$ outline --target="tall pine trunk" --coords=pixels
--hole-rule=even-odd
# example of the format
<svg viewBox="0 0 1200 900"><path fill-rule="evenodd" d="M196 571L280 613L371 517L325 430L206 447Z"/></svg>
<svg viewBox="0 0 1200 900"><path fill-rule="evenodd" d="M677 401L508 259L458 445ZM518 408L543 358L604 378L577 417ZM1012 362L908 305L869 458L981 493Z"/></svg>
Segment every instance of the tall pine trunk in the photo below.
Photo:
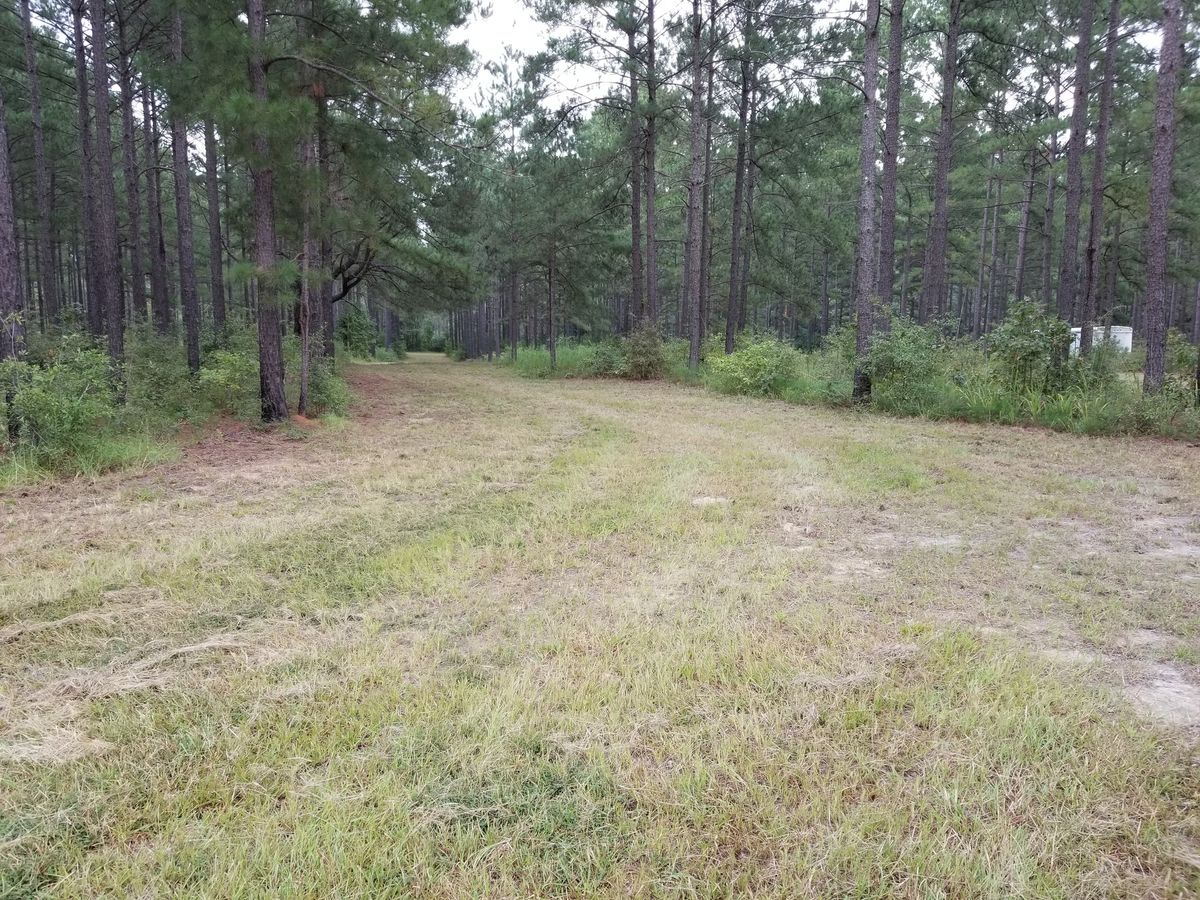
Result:
<svg viewBox="0 0 1200 900"><path fill-rule="evenodd" d="M128 240L130 261L131 315L136 322L142 320L146 314L145 301L146 297L141 234L141 202L135 144L136 127L133 109L134 98L132 81L133 75L132 50L127 41L128 36L124 9L118 5L118 45L120 52L120 67L119 71L122 121L122 147L128 226Z"/></svg>
<svg viewBox="0 0 1200 900"><path fill-rule="evenodd" d="M740 284L741 244L742 238L749 109L751 88L749 49L745 44L751 32L750 13L748 7L745 13L745 25L743 33L743 53L740 65L741 84L738 111L737 149L735 161L734 182L731 215L730 270L726 319L725 354L733 353L738 318L738 299Z"/></svg>
<svg viewBox="0 0 1200 900"><path fill-rule="evenodd" d="M659 313L658 298L656 197L657 176L656 165L657 121L657 86L655 15L655 0L648 0L647 11L646 83L647 89L647 107L644 160L645 166L644 182L646 214L646 300L647 318L656 328Z"/></svg>
<svg viewBox="0 0 1200 900"><path fill-rule="evenodd" d="M863 83L864 105L860 135L860 180L858 204L858 235L853 290L857 318L856 341L856 362L854 375L853 398L863 402L871 397L871 379L866 367L866 359L875 333L880 326L879 299L876 289L878 280L876 248L876 190L878 111L877 84L878 80L880 0L868 0L865 24L866 34L863 64Z"/></svg>
<svg viewBox="0 0 1200 900"><path fill-rule="evenodd" d="M226 303L224 285L224 268L222 264L222 237L220 221L220 188L217 169L217 157L218 151L213 122L207 117L204 124L205 140L205 167L208 216L209 261L210 290L214 330L219 341L223 341L226 329Z"/></svg>
<svg viewBox="0 0 1200 900"><path fill-rule="evenodd" d="M1063 235L1059 263L1057 305L1059 316L1068 321L1075 319L1077 298L1079 221L1083 189L1082 163L1086 147L1088 126L1087 117L1090 58L1095 7L1095 0L1081 0L1070 133L1067 150L1067 164Z"/></svg>
<svg viewBox="0 0 1200 900"><path fill-rule="evenodd" d="M945 42L940 116L937 137L933 192L934 203L927 246L922 289L918 318L922 322L926 321L931 313L940 313L945 302L947 287L946 275L949 220L949 180L953 149L954 127L954 96L957 79L958 44L964 0L949 0L949 13Z"/></svg>
<svg viewBox="0 0 1200 900"><path fill-rule="evenodd" d="M885 120L881 182L880 238L879 243L878 275L876 291L880 302L890 310L894 292L895 264L895 233L897 209L897 178L900 129L900 108L903 72L903 16L905 0L891 0Z"/></svg>
<svg viewBox="0 0 1200 900"><path fill-rule="evenodd" d="M147 184L148 254L150 264L150 298L152 319L156 331L161 334L169 333L174 325L167 285L166 269L167 265L161 199L161 180L159 166L158 137L153 96L149 84L143 81L142 115L144 164Z"/></svg>
<svg viewBox="0 0 1200 900"><path fill-rule="evenodd" d="M115 184L110 123L110 101L105 0L89 0L89 14L92 37L94 109L95 113L95 213L97 264L96 284L103 321L108 353L114 364L119 364L123 354L124 321L121 291L121 268L117 235Z"/></svg>
<svg viewBox="0 0 1200 900"><path fill-rule="evenodd" d="M250 175L253 195L254 254L257 276L261 418L266 422L282 420L288 414L283 381L282 344L280 330L280 306L276 285L276 246L274 200L274 174L272 166L270 141L265 131L269 98L264 47L266 32L265 0L247 0L247 14L251 48L248 68L252 94L261 111L253 141Z"/></svg>
<svg viewBox="0 0 1200 900"><path fill-rule="evenodd" d="M1175 106L1183 54L1183 19L1182 0L1163 0L1162 36L1154 117L1148 218L1146 232L1146 283L1144 314L1147 349L1142 390L1148 395L1161 392L1165 378L1167 262L1168 246L1168 215L1171 202L1171 186L1177 130Z"/></svg>
<svg viewBox="0 0 1200 900"><path fill-rule="evenodd" d="M194 244L190 194L190 172L188 160L187 125L182 111L176 101L172 101L170 111L172 138L173 173L177 234L177 251L181 308L185 334L185 344L188 367L192 373L198 373L200 365L200 314L194 256ZM177 66L183 64L183 22L181 10L175 9L172 27L172 56Z"/></svg>
<svg viewBox="0 0 1200 900"><path fill-rule="evenodd" d="M691 71L689 136L690 162L687 190L687 204L686 265L687 275L686 308L689 330L689 369L698 369L700 354L701 261L703 222L704 144L703 74L704 70L702 31L701 0L692 0L691 27Z"/></svg>
<svg viewBox="0 0 1200 900"><path fill-rule="evenodd" d="M631 22L628 37L629 77L629 131L631 204L630 209L631 241L630 274L630 299L625 308L622 325L623 330L627 332L630 326L629 318L631 309L641 322L646 316L645 308L644 277L642 251L642 182L643 148L638 101L639 94L636 61L636 24Z"/></svg>
<svg viewBox="0 0 1200 900"><path fill-rule="evenodd" d="M103 309L100 304L101 296L96 285L98 266L98 252L96 240L97 227L95 219L95 174L86 54L82 21L85 0L80 0L72 8L74 54L80 151L80 178L83 206L82 213L85 254L83 304L90 334L98 338L104 333Z"/></svg>
<svg viewBox="0 0 1200 900"><path fill-rule="evenodd" d="M50 323L58 322L61 302L53 260L51 233L51 191L46 156L40 90L40 81L33 38L29 0L21 0L22 30L27 78L29 89L34 158L35 193L37 216L37 254L38 290L44 320Z"/></svg>
<svg viewBox="0 0 1200 900"><path fill-rule="evenodd" d="M1103 77L1099 104L1097 129L1093 150L1093 167L1091 181L1091 205L1088 235L1084 260L1083 302L1079 322L1081 326L1079 352L1084 357L1091 352L1093 340L1093 325L1096 319L1097 299L1100 290L1104 220L1104 196L1106 155L1113 113L1114 84L1116 76L1116 57L1120 19L1120 0L1110 0Z"/></svg>

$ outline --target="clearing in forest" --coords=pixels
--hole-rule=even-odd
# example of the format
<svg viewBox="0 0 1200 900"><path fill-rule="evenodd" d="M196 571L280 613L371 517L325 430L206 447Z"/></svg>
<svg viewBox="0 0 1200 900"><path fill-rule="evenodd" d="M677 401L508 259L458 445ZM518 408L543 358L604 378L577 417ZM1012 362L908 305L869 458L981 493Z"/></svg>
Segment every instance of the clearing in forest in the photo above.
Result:
<svg viewBox="0 0 1200 900"><path fill-rule="evenodd" d="M1183 444L927 422L733 399L662 384L523 381L488 367L423 357L351 371L361 402L342 428L212 435L160 469L10 491L0 498L0 896L726 896L1160 896L1200 891L1200 776L1193 756L1200 697L1200 453Z"/></svg>

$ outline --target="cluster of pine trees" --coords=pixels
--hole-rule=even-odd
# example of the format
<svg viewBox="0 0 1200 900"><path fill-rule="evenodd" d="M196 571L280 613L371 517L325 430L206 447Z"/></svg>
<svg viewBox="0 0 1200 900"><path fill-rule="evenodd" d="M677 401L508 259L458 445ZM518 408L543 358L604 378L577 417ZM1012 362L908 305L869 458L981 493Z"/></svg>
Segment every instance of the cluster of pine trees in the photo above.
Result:
<svg viewBox="0 0 1200 900"><path fill-rule="evenodd" d="M0 358L22 355L26 333L88 332L109 353L118 380L130 328L177 336L193 372L234 328L256 329L264 420L286 416L281 338L292 331L300 340L300 412L311 358L334 353L335 318L346 303L370 302L390 335L422 309L446 312L452 341L470 356L528 344L645 330L688 339L692 366L710 341L730 352L740 331L768 332L797 346L814 346L839 325L856 328L859 357L898 314L980 338L1027 297L1081 328L1081 352L1090 352L1092 324L1131 324L1146 347L1145 390L1161 389L1168 330L1200 340L1197 96L1183 0L1155 7L1118 0L865 0L849 7L799 0L696 0L661 10L654 0L540 0L533 7L554 36L544 53L494 64L488 93L472 111L456 100L473 59L454 34L470 11L466 0L22 0L0 13ZM854 390L868 395L871 380L860 366Z"/></svg>
<svg viewBox="0 0 1200 900"><path fill-rule="evenodd" d="M282 338L290 330L300 338L299 412L307 411L307 370L313 357L333 355L336 309L346 298L446 305L466 296L463 259L431 239L461 124L447 93L470 60L468 50L448 37L468 12L466 2L425 3L391 0L362 4L345 0L24 0L0 9L0 316L4 332L0 359L22 356L31 328L51 336L83 330L107 351L119 381L130 329L147 328L181 340L189 370L199 371L206 350L221 346L234 328L256 329L263 419L286 417Z"/></svg>

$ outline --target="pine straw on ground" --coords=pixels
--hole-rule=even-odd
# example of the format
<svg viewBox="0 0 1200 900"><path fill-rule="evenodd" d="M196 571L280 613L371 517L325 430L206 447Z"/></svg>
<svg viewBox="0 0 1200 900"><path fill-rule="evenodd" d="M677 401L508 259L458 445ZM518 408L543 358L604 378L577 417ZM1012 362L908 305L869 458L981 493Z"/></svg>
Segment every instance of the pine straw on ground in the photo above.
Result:
<svg viewBox="0 0 1200 900"><path fill-rule="evenodd" d="M1038 897L1179 896L1200 892L1200 776L1193 756L1200 719L1200 459L1181 445L914 421L723 398L660 384L526 382L484 366L418 356L402 364L355 369L359 405L344 427L210 433L164 468L0 494L0 896L687 896Z"/></svg>

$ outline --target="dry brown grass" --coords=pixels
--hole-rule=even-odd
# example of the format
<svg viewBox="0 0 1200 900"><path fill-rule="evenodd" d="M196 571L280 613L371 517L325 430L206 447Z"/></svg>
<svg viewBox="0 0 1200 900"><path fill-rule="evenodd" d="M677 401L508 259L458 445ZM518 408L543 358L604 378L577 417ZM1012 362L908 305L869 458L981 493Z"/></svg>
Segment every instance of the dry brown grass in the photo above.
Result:
<svg viewBox="0 0 1200 900"><path fill-rule="evenodd" d="M726 398L659 384L526 382L485 367L422 358L353 371L361 403L342 429L220 431L189 446L179 462L148 472L51 485L0 495L0 863L0 892L83 895L594 896L1150 896L1192 893L1200 842L1192 729L1200 723L1200 459L1178 444L891 419Z"/></svg>

